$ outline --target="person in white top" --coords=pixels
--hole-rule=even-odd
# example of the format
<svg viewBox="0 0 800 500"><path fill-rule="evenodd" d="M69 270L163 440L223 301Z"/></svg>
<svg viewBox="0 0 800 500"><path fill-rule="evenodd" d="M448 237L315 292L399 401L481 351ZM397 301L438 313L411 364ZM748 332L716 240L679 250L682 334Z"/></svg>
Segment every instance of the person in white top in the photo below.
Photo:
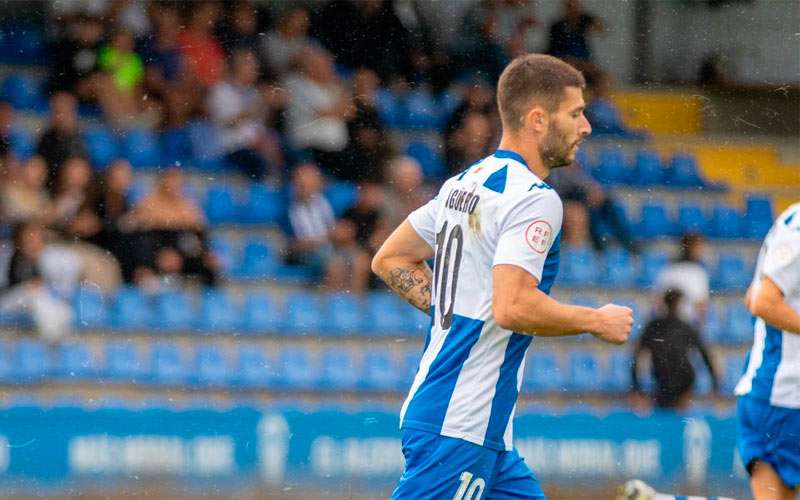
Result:
<svg viewBox="0 0 800 500"><path fill-rule="evenodd" d="M516 401L521 385L525 354L533 336L564 336L590 332L605 342L620 344L627 340L633 321L631 309L610 304L598 309L561 304L548 296L557 272L562 209L558 194L543 181L552 169L572 164L578 145L592 131L583 113L583 76L573 67L553 57L530 53L511 62L498 81L498 101L504 129L499 149L445 182L437 197L412 213L390 236L373 259L373 271L409 303L433 317L418 371L400 416L406 468L392 498L464 499L491 498L544 498L540 484L513 448L512 423ZM425 261L435 256L433 272Z"/></svg>
<svg viewBox="0 0 800 500"><path fill-rule="evenodd" d="M677 259L664 268L658 275L656 279L656 288L659 293L659 297L663 297L664 293L669 290L679 290L683 297L678 309L679 318L697 329L702 333L710 295L709 275L706 269L702 264L702 259L706 251L707 245L704 237L696 233L685 233L680 240L680 253Z"/></svg>
<svg viewBox="0 0 800 500"><path fill-rule="evenodd" d="M756 500L774 499L785 500L795 499L800 491L800 203L795 203L778 217L764 240L757 262L754 277L745 299L748 308L755 317L753 346L747 357L744 373L734 390L738 397L738 447L740 456L751 476L751 487Z"/></svg>

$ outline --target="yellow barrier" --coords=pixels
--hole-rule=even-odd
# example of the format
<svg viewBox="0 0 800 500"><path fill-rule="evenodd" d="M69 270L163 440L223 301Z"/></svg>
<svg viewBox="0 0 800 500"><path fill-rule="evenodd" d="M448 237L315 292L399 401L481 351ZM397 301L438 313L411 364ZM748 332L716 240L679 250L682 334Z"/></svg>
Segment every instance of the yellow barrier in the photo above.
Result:
<svg viewBox="0 0 800 500"><path fill-rule="evenodd" d="M637 91L633 92L619 91L612 96L612 100L619 109L624 123L629 127L635 129L643 129L655 134L697 134L701 133L702 119L701 115L702 103L702 96L670 91Z"/></svg>

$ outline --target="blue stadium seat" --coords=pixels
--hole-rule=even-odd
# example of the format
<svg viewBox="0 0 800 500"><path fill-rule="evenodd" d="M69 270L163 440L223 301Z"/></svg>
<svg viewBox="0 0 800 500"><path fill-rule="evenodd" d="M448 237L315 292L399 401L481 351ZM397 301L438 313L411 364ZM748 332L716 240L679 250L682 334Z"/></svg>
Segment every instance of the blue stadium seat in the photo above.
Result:
<svg viewBox="0 0 800 500"><path fill-rule="evenodd" d="M193 156L191 140L188 129L185 127L180 128L170 128L162 132L160 138L160 145L162 160L165 165L189 165L193 163Z"/></svg>
<svg viewBox="0 0 800 500"><path fill-rule="evenodd" d="M192 370L180 345L172 342L157 342L152 346L151 353L151 379L154 384L168 386L180 386L185 384L189 379Z"/></svg>
<svg viewBox="0 0 800 500"><path fill-rule="evenodd" d="M244 245L242 253L242 258L235 275L240 278L245 279L262 279L275 276L280 264L275 250L267 239L253 237L247 240Z"/></svg>
<svg viewBox="0 0 800 500"><path fill-rule="evenodd" d="M53 374L63 380L70 381L91 379L100 373L99 365L94 357L88 344L80 341L75 341L59 345L57 361L53 370Z"/></svg>
<svg viewBox="0 0 800 500"><path fill-rule="evenodd" d="M216 126L209 121L203 120L197 120L187 124L187 132L189 136L192 147L192 157L196 168L205 171L220 171L223 167L220 158L223 150Z"/></svg>
<svg viewBox="0 0 800 500"><path fill-rule="evenodd" d="M665 183L671 187L678 188L685 188L700 187L705 185L700 173L695 157L689 154L679 154L672 155L667 172Z"/></svg>
<svg viewBox="0 0 800 500"><path fill-rule="evenodd" d="M640 237L647 238L652 238L666 236L675 236L676 232L674 224L668 215L666 206L659 200L651 200L641 205L641 215L637 232Z"/></svg>
<svg viewBox="0 0 800 500"><path fill-rule="evenodd" d="M324 350L321 354L321 363L322 375L320 380L322 387L334 390L352 390L356 388L359 382L360 371L353 353L351 349L345 348L335 348L331 347Z"/></svg>
<svg viewBox="0 0 800 500"><path fill-rule="evenodd" d="M749 283L750 275L741 256L735 253L721 253L718 258L717 267L712 278L712 288L721 291L735 291L744 290Z"/></svg>
<svg viewBox="0 0 800 500"><path fill-rule="evenodd" d="M430 92L422 88L417 88L409 91L405 97L406 116L402 127L407 130L431 130L436 129L442 125L443 117L439 107Z"/></svg>
<svg viewBox="0 0 800 500"><path fill-rule="evenodd" d="M209 250L216 256L220 263L221 273L224 276L231 276L236 270L235 266L239 263L233 247L227 238L217 235L211 235L209 242Z"/></svg>
<svg viewBox="0 0 800 500"><path fill-rule="evenodd" d="M95 329L104 327L107 323L106 318L106 305L104 297L99 289L91 286L81 286L76 292L74 297L75 317L75 321L77 328L84 329Z"/></svg>
<svg viewBox="0 0 800 500"><path fill-rule="evenodd" d="M139 168L146 167L161 167L161 155L159 139L152 131L144 129L132 129L125 132L123 139L123 155L126 157L133 167Z"/></svg>
<svg viewBox="0 0 800 500"><path fill-rule="evenodd" d="M628 183L630 180L630 173L626 166L624 155L621 149L616 147L607 146L601 149L598 156L598 161L593 170L594 177L599 181L605 184L611 184Z"/></svg>
<svg viewBox="0 0 800 500"><path fill-rule="evenodd" d="M659 156L655 151L647 149L643 149L638 151L636 155L635 164L632 181L632 184L643 187L654 186L660 186L664 181L664 170Z"/></svg>
<svg viewBox="0 0 800 500"><path fill-rule="evenodd" d="M113 134L111 130L103 126L96 126L87 130L84 134L83 138L85 147L92 165L96 169L103 169L113 160L119 157L119 149L116 138Z"/></svg>
<svg viewBox="0 0 800 500"><path fill-rule="evenodd" d="M249 388L267 388L272 386L275 375L272 368L270 360L262 347L254 345L241 345L238 350L237 356L235 381L238 385Z"/></svg>
<svg viewBox="0 0 800 500"><path fill-rule="evenodd" d="M724 315L722 311L721 306L717 301L710 301L707 308L704 325L700 333L706 341L713 343L724 342L723 336L727 335L725 332L726 328L724 322Z"/></svg>
<svg viewBox="0 0 800 500"><path fill-rule="evenodd" d="M730 239L734 239L742 236L741 225L741 217L735 207L725 204L716 204L712 210L712 215L709 224L707 233L711 238Z"/></svg>
<svg viewBox="0 0 800 500"><path fill-rule="evenodd" d="M324 193L325 197L331 206L336 216L340 216L347 209L355 205L358 197L358 191L357 187L354 183L345 181L337 181L329 184L325 189Z"/></svg>
<svg viewBox="0 0 800 500"><path fill-rule="evenodd" d="M107 343L105 350L105 368L104 372L107 379L117 382L135 383L146 379L149 375L148 367L143 363L141 354L137 346L131 342L119 341Z"/></svg>
<svg viewBox="0 0 800 500"><path fill-rule="evenodd" d="M309 354L305 348L290 347L282 350L279 355L278 365L279 367L279 382L281 386L288 389L307 390L312 389L318 386L320 375L319 364Z"/></svg>
<svg viewBox="0 0 800 500"><path fill-rule="evenodd" d="M403 313L409 312L403 310L404 304L399 298L390 293L382 292L368 294L365 328L369 333L377 335L391 335L399 333L403 331L405 327L404 322L401 317Z"/></svg>
<svg viewBox="0 0 800 500"><path fill-rule="evenodd" d="M538 348L534 345L528 353L528 361L524 376L524 387L535 392L555 392L564 389L565 376L562 373L557 355L552 349L546 348Z"/></svg>
<svg viewBox="0 0 800 500"><path fill-rule="evenodd" d="M282 330L295 335L305 335L321 331L323 320L320 297L314 293L306 292L293 292L287 296L284 306L284 315L283 319Z"/></svg>
<svg viewBox="0 0 800 500"><path fill-rule="evenodd" d="M612 350L609 354L608 360L607 377L604 385L604 389L612 392L618 392L627 393L632 387L631 375L632 359L632 354L625 350Z"/></svg>
<svg viewBox="0 0 800 500"><path fill-rule="evenodd" d="M402 374L399 372L397 364L393 358L392 352L388 349L382 349L374 348L365 352L363 361L362 374L360 378L362 388L367 390L384 391L393 391L402 390Z"/></svg>
<svg viewBox="0 0 800 500"><path fill-rule="evenodd" d="M202 345L197 348L195 356L195 382L199 385L205 387L224 387L230 382L232 375L228 361L225 356L224 350L218 345Z"/></svg>
<svg viewBox="0 0 800 500"><path fill-rule="evenodd" d="M151 310L147 299L138 288L132 287L123 287L117 294L112 311L111 324L114 328L126 330L147 328L151 322Z"/></svg>
<svg viewBox="0 0 800 500"><path fill-rule="evenodd" d="M8 140L10 148L20 159L25 160L32 156L36 150L36 139L29 129L19 126L13 126L9 132Z"/></svg>
<svg viewBox="0 0 800 500"><path fill-rule="evenodd" d="M669 254L663 251L655 250L648 250L643 252L640 258L640 269L638 283L640 287L647 288L653 286L658 275L668 264L670 260Z"/></svg>
<svg viewBox="0 0 800 500"><path fill-rule="evenodd" d="M762 239L769 230L774 220L772 201L768 196L750 194L746 196L746 204L744 226L744 236L749 238Z"/></svg>
<svg viewBox="0 0 800 500"><path fill-rule="evenodd" d="M396 97L389 90L383 89L378 89L376 93L376 99L375 104L382 122L388 128L395 129L400 128L403 123L404 119L403 115L404 111L398 102Z"/></svg>
<svg viewBox="0 0 800 500"><path fill-rule="evenodd" d="M7 76L3 82L0 92L2 99L9 102L15 109L28 111L37 109L42 107L43 98L39 86L39 82L34 78L25 74L16 73Z"/></svg>
<svg viewBox="0 0 800 500"><path fill-rule="evenodd" d="M14 374L19 382L26 383L39 381L49 375L51 365L48 353L48 348L43 342L36 340L26 340L17 341L14 359Z"/></svg>
<svg viewBox="0 0 800 500"><path fill-rule="evenodd" d="M401 318L403 325L402 331L409 336L421 336L427 334L431 326L432 317L407 304L403 304L403 308Z"/></svg>
<svg viewBox="0 0 800 500"><path fill-rule="evenodd" d="M564 246L561 251L561 265L560 274L558 280L562 285L569 286L581 286L585 287L594 285L597 280L600 267L592 249L587 247L579 248Z"/></svg>
<svg viewBox="0 0 800 500"><path fill-rule="evenodd" d="M694 232L702 234L707 234L708 228L702 206L698 204L690 202L681 202L678 207L678 217L677 224L679 233L690 232Z"/></svg>
<svg viewBox="0 0 800 500"><path fill-rule="evenodd" d="M724 394L732 394L735 387L745 370L745 355L739 352L730 352L724 356L720 383L721 387L721 392Z"/></svg>
<svg viewBox="0 0 800 500"><path fill-rule="evenodd" d="M709 394L712 392L713 384L707 367L703 361L701 356L697 351L692 351L690 355L690 361L694 369L696 377L693 392L698 395L704 396ZM719 368L717 367L717 372L720 376Z"/></svg>
<svg viewBox="0 0 800 500"><path fill-rule="evenodd" d="M240 328L242 316L240 308L235 299L231 294L221 290L213 289L208 289L203 292L202 297L200 316L197 326L199 330L206 332L232 332Z"/></svg>
<svg viewBox="0 0 800 500"><path fill-rule="evenodd" d="M249 187L247 201L240 209L238 219L241 223L255 224L275 224L282 220L285 211L286 203L282 193L277 189L267 186L262 183L252 182Z"/></svg>
<svg viewBox="0 0 800 500"><path fill-rule="evenodd" d="M12 345L6 340L0 338L0 381L6 382L10 382L14 381L14 359Z"/></svg>
<svg viewBox="0 0 800 500"><path fill-rule="evenodd" d="M245 300L243 326L244 330L250 333L259 333L276 332L278 325L279 312L275 304L273 299L268 293L262 292L252 292L247 295Z"/></svg>
<svg viewBox="0 0 800 500"><path fill-rule="evenodd" d="M431 145L423 141L411 141L406 148L406 154L411 157L415 158L422 168L423 174L427 179L440 179L444 177L446 173L445 165L441 157L434 149Z"/></svg>
<svg viewBox="0 0 800 500"><path fill-rule="evenodd" d="M192 327L195 312L188 296L182 291L175 290L164 293L156 297L153 321L152 326L158 330L167 330L171 331L188 330Z"/></svg>
<svg viewBox="0 0 800 500"><path fill-rule="evenodd" d="M126 197L129 204L133 206L137 204L153 190L152 183L145 179L138 178L134 180L129 189Z"/></svg>
<svg viewBox="0 0 800 500"><path fill-rule="evenodd" d="M567 387L574 391L583 392L597 392L604 388L604 371L600 368L600 363L595 352L591 350L574 349L568 354L569 370L569 375L567 383Z"/></svg>
<svg viewBox="0 0 800 500"><path fill-rule="evenodd" d="M322 325L322 332L338 335L352 335L361 333L364 325L365 312L359 299L351 294L343 293L335 293L327 296L324 306L324 316L326 320Z"/></svg>
<svg viewBox="0 0 800 500"><path fill-rule="evenodd" d="M418 348L411 349L406 349L401 355L399 375L400 377L400 384L401 390L406 390L411 387L414 379L419 368L422 356L422 351Z"/></svg>
<svg viewBox="0 0 800 500"><path fill-rule="evenodd" d="M738 301L733 301L726 307L725 314L726 335L718 339L722 342L738 344L746 344L752 342L754 333L754 319L752 315L742 303Z"/></svg>
<svg viewBox="0 0 800 500"><path fill-rule="evenodd" d="M581 170L587 173L591 173L593 166L593 162L588 152L583 147L579 147L576 153L575 159L575 163L579 166Z"/></svg>
<svg viewBox="0 0 800 500"><path fill-rule="evenodd" d="M614 247L606 250L603 255L603 267L598 280L600 284L614 288L625 288L633 286L636 278L636 268L635 263L632 257L624 248Z"/></svg>
<svg viewBox="0 0 800 500"><path fill-rule="evenodd" d="M206 194L206 199L204 205L204 210L207 218L210 224L222 224L235 222L237 217L237 208L233 191L230 187L223 184L212 184L209 188Z"/></svg>

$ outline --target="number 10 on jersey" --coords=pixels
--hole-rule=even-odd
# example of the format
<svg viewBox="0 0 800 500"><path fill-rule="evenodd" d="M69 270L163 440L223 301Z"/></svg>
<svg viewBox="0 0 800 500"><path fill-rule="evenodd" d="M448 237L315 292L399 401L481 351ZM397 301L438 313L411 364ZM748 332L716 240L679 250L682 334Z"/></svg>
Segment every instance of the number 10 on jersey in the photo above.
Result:
<svg viewBox="0 0 800 500"><path fill-rule="evenodd" d="M463 248L463 231L460 225L454 223L448 233L448 221L446 221L436 236L436 242L434 268L434 302L439 319L439 325L443 330L447 330L451 327L459 272Z"/></svg>

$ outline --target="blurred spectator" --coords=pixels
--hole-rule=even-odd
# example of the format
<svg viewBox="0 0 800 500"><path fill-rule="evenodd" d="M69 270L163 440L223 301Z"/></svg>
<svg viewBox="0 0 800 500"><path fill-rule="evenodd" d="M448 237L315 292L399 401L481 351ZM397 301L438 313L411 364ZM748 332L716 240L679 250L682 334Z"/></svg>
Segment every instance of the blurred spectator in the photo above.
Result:
<svg viewBox="0 0 800 500"><path fill-rule="evenodd" d="M473 163L486 156L491 152L493 145L493 130L489 118L479 113L474 112L465 116L461 126L452 133L447 144L446 158L449 175L452 175L461 171Z"/></svg>
<svg viewBox="0 0 800 500"><path fill-rule="evenodd" d="M317 162L327 171L336 173L342 169L342 157L340 153L346 148L349 139L346 121L352 116L353 110L350 96L335 73L332 56L322 49L305 49L299 58L301 73L289 76L286 85L291 99L287 109L287 131L291 145L297 150L310 149L314 154Z"/></svg>
<svg viewBox="0 0 800 500"><path fill-rule="evenodd" d="M14 224L26 221L47 219L50 211L50 200L45 186L47 175L47 168L43 159L39 156L32 156L22 166L15 178L0 183L0 212L7 222Z"/></svg>
<svg viewBox="0 0 800 500"><path fill-rule="evenodd" d="M111 3L107 13L107 17L113 20L115 24L130 32L136 37L140 37L146 35L151 29L150 21L147 11L147 3L157 3L144 0L118 0Z"/></svg>
<svg viewBox="0 0 800 500"><path fill-rule="evenodd" d="M323 185L321 172L314 164L306 163L297 166L293 172L291 189L292 195L288 209L288 217L290 237L290 250L289 261L307 266L319 274L325 269L325 265L332 252L330 240L330 234L335 221L333 211L329 203L322 194Z"/></svg>
<svg viewBox="0 0 800 500"><path fill-rule="evenodd" d="M491 81L495 82L509 60L508 54L503 44L505 40L498 32L498 17L497 12L499 0L482 0L473 7L465 16L456 46L453 49L457 68L461 74L471 74L475 73Z"/></svg>
<svg viewBox="0 0 800 500"><path fill-rule="evenodd" d="M141 99L141 84L144 78L144 66L140 57L134 50L134 39L132 33L124 30L117 30L112 35L108 44L104 45L99 51L98 60L98 67L108 78L98 79L97 94L101 105L111 121L120 126L126 126L139 115Z"/></svg>
<svg viewBox="0 0 800 500"><path fill-rule="evenodd" d="M714 392L718 391L719 386L715 371L708 352L698 333L692 326L680 319L678 312L682 295L679 290L668 290L663 297L666 313L650 321L646 326L634 354L632 368L632 376L634 396L636 405L642 405L641 388L638 373L639 360L643 351L648 351L651 355L652 374L655 382L654 402L657 407L684 410L689 406L695 379L695 373L689 358L689 352L694 349L701 354L711 376Z"/></svg>
<svg viewBox="0 0 800 500"><path fill-rule="evenodd" d="M99 18L87 16L80 16L74 22L67 25L64 35L55 42L51 55L51 70L48 86L51 92L63 90L75 93L84 101L93 100L93 91L90 79L97 69L98 50L104 34L104 27Z"/></svg>
<svg viewBox="0 0 800 500"><path fill-rule="evenodd" d="M14 230L13 238L14 248L8 271L7 288L0 293L0 313L7 315L21 314L32 321L37 331L46 341L54 342L71 332L73 313L69 300L80 279L80 259L67 249L54 245L46 244L44 227L37 222L27 222L17 226Z"/></svg>
<svg viewBox="0 0 800 500"><path fill-rule="evenodd" d="M312 22L312 34L329 50L334 54L338 64L351 68L366 67L372 69L386 81L395 75L404 74L408 64L408 56L410 52L409 33L393 10L393 2L381 0L332 0L316 13Z"/></svg>
<svg viewBox="0 0 800 500"><path fill-rule="evenodd" d="M269 31L261 44L261 54L272 70L281 73L287 72L296 62L297 55L305 49L314 45L314 41L308 36L309 22L308 12L300 6L293 6L281 17L275 29Z"/></svg>
<svg viewBox="0 0 800 500"><path fill-rule="evenodd" d="M361 295L366 291L371 273L370 268L371 257L356 241L356 224L350 219L341 219L336 222L330 235L330 239L332 247L331 254L326 263L323 280L324 287L330 291L344 291L355 294Z"/></svg>
<svg viewBox="0 0 800 500"><path fill-rule="evenodd" d="M677 312L679 318L702 332L710 295L709 275L703 263L703 259L707 251L707 245L704 237L696 233L685 233L680 240L680 251L678 257L669 265L660 272L656 279L656 289L662 292L671 289L680 291L683 298L680 303Z"/></svg>
<svg viewBox="0 0 800 500"><path fill-rule="evenodd" d="M208 105L210 116L220 130L220 137L227 161L233 164L249 177L255 179L263 179L269 168L268 158L275 168L282 164L281 150L275 135L269 133L264 124L270 110L264 97L255 86L258 76L258 62L254 54L248 50L241 49L232 54L230 77L212 88L209 94Z"/></svg>
<svg viewBox="0 0 800 500"><path fill-rule="evenodd" d="M388 236L388 229L381 211L385 201L385 190L382 184L366 182L359 185L359 194L357 202L354 206L349 208L342 214L342 218L352 221L356 228L356 241L372 256Z"/></svg>
<svg viewBox="0 0 800 500"><path fill-rule="evenodd" d="M590 233L589 215L586 207L582 204L572 200L565 199L563 205L563 226L561 236L561 242L565 247L576 248L586 248L591 244Z"/></svg>
<svg viewBox="0 0 800 500"><path fill-rule="evenodd" d="M70 227L87 198L92 175L91 169L86 158L74 156L67 159L61 168L53 199L53 214L52 225L56 228L71 233Z"/></svg>
<svg viewBox="0 0 800 500"><path fill-rule="evenodd" d="M229 11L222 21L218 34L218 38L226 52L230 54L240 49L252 51L257 50L261 38L258 33L258 14L256 9L248 0L237 0L231 7Z"/></svg>
<svg viewBox="0 0 800 500"><path fill-rule="evenodd" d="M210 87L219 82L223 75L224 69L224 52L221 46L214 36L214 30L219 14L219 3L211 1L188 3L188 22L185 29L178 36L178 44L183 53L188 71L192 78L204 87Z"/></svg>
<svg viewBox="0 0 800 500"><path fill-rule="evenodd" d="M85 152L82 141L78 132L78 123L77 102L74 96L67 92L56 92L50 99L50 111L48 127L40 138L37 148L37 153L43 157L47 164L47 186L50 191L54 192L61 165L71 156L82 156Z"/></svg>
<svg viewBox="0 0 800 500"><path fill-rule="evenodd" d="M631 253L639 253L639 244L635 239L629 222L623 209L602 186L584 171L581 166L576 163L568 167L557 169L549 176L547 181L559 194L564 201L575 201L585 206L588 211L590 237L595 249L601 252L607 245L607 230L624 247Z"/></svg>
<svg viewBox="0 0 800 500"><path fill-rule="evenodd" d="M159 176L156 187L153 192L140 201L133 209L130 216L130 224L138 233L131 238L132 246L138 254L136 258L137 268L134 274L134 280L149 289L158 284L158 278L162 277L170 281L179 275L198 276L204 285L212 286L217 284L219 265L215 255L208 249L205 218L200 208L183 193L183 175L179 168L170 168Z"/></svg>
<svg viewBox="0 0 800 500"><path fill-rule="evenodd" d="M14 127L15 117L16 113L12 105L6 101L0 101L0 142L4 142L10 145L12 131Z"/></svg>
<svg viewBox="0 0 800 500"><path fill-rule="evenodd" d="M423 174L421 166L414 158L407 156L401 156L392 160L389 165L389 176L387 190L381 211L384 217L387 230L391 231L402 223L411 212L428 202L435 194L423 185Z"/></svg>
<svg viewBox="0 0 800 500"><path fill-rule="evenodd" d="M450 136L462 126L465 118L472 113L482 114L494 122L496 113L495 100L495 94L490 84L485 80L481 78L473 78L466 86L464 98L461 103L455 110L449 118L446 130L446 136Z"/></svg>
<svg viewBox="0 0 800 500"><path fill-rule="evenodd" d="M592 127L592 133L596 135L609 134L628 139L645 139L648 135L641 131L633 130L626 126L615 103L611 100L613 87L612 77L607 73L602 71L593 71L591 80L591 99L585 110L585 114Z"/></svg>
<svg viewBox="0 0 800 500"><path fill-rule="evenodd" d="M177 6L162 2L152 2L150 9L152 22L154 30L139 40L137 50L141 54L145 70L146 86L148 91L161 95L166 91L169 84L174 83L182 77L183 65L181 49L177 41L181 25L181 17Z"/></svg>
<svg viewBox="0 0 800 500"><path fill-rule="evenodd" d="M605 32L605 28L601 22L593 16L583 11L580 0L564 0L565 16L551 25L549 35L548 54L564 59L571 63L575 64L582 70L589 69L594 66L588 34L592 32L597 33Z"/></svg>

